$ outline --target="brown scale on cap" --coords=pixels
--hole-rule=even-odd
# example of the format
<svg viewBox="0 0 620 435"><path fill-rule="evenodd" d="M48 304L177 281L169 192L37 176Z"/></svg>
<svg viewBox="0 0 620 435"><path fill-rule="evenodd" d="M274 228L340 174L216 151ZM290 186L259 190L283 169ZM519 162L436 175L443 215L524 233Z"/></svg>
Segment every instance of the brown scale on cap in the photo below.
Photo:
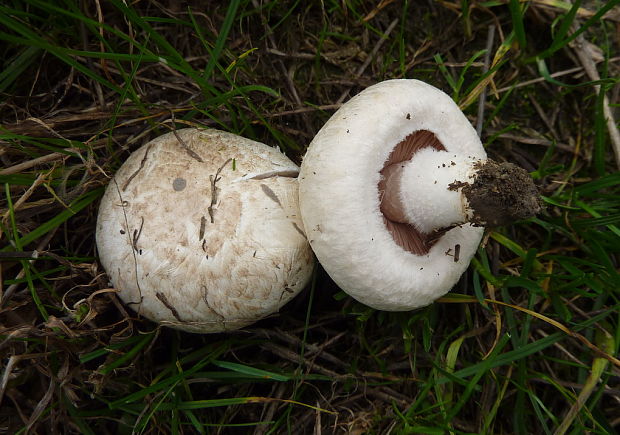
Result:
<svg viewBox="0 0 620 435"><path fill-rule="evenodd" d="M423 234L410 224L406 223L401 209L396 200L398 193L387 191L388 179L400 173L404 162L411 160L416 152L427 147L431 147L438 151L445 151L446 149L433 132L426 130L418 130L410 134L395 146L380 172L382 176L378 186L381 203L380 208L384 216L384 222L395 243L407 251L417 255L426 255L438 239L435 234Z"/></svg>

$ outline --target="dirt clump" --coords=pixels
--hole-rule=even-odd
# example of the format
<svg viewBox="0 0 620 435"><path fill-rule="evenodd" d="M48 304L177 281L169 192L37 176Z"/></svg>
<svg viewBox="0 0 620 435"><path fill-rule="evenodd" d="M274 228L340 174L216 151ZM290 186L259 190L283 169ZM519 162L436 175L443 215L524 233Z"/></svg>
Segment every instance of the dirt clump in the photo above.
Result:
<svg viewBox="0 0 620 435"><path fill-rule="evenodd" d="M504 162L500 163L490 159L479 163L473 183L467 183L462 190L473 212L473 216L470 221L477 225L493 227L507 225L515 221L532 217L541 211L542 205L539 193L528 172L515 164Z"/></svg>

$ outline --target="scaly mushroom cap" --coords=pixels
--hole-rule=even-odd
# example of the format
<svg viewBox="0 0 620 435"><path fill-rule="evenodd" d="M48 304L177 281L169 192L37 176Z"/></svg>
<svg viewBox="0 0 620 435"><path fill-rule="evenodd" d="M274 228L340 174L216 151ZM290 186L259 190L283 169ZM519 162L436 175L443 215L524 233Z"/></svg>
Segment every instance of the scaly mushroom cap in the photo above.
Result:
<svg viewBox="0 0 620 435"><path fill-rule="evenodd" d="M483 229L466 224L450 229L444 227L443 211L433 207L433 201L449 202L451 209L464 210L463 198L458 188L448 189L447 183L453 182L441 171L455 163L464 177L471 177L465 173L475 162L486 159L486 154L474 129L452 99L440 90L418 80L389 80L369 87L342 106L315 136L303 161L299 178L301 214L308 239L319 261L332 278L342 289L361 302L378 309L400 311L427 305L450 290L467 267L481 239ZM387 193L386 181L401 165L404 171L414 171L442 185L441 192L418 192L413 198L405 192ZM420 213L438 221L439 232L429 232L427 226L401 222L399 215L411 218ZM392 210L391 202L404 202L409 210ZM415 163L417 153L429 160L405 168L404 163ZM395 200L382 201L384 195L394 195ZM410 175L406 183L416 183ZM426 196L423 201L416 201L421 196Z"/></svg>
<svg viewBox="0 0 620 435"><path fill-rule="evenodd" d="M276 311L299 292L308 282L313 265L313 256L303 232L298 209L297 166L276 149L232 134L214 130L183 129L177 131L182 144L172 132L159 137L134 152L111 180L100 205L96 236L100 260L121 299L137 312L154 321L190 332L215 332L243 327Z"/></svg>

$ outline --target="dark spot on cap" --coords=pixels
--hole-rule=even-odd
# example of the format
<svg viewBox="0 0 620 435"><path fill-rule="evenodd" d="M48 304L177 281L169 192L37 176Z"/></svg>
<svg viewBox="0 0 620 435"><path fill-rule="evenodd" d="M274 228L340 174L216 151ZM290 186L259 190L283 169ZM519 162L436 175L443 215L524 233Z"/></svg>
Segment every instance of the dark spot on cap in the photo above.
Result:
<svg viewBox="0 0 620 435"><path fill-rule="evenodd" d="M410 113L407 113L406 118L408 120L412 119L411 118L411 117Z"/></svg>
<svg viewBox="0 0 620 435"><path fill-rule="evenodd" d="M187 183L185 179L183 178L178 177L173 180L172 186L175 191L181 191L185 188Z"/></svg>

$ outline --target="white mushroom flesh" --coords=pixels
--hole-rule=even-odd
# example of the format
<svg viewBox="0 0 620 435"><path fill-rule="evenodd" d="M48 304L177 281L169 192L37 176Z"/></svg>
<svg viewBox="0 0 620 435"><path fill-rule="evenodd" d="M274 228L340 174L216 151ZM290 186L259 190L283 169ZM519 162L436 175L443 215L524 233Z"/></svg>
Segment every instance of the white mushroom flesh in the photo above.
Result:
<svg viewBox="0 0 620 435"><path fill-rule="evenodd" d="M423 234L428 234L438 230L467 222L471 213L465 197L460 190L460 184L474 179L475 172L474 165L477 161L444 151L437 151L432 148L425 148L420 150L408 161L397 165L392 176L398 195L394 202L398 202L403 218L402 222L408 223L414 226Z"/></svg>
<svg viewBox="0 0 620 435"><path fill-rule="evenodd" d="M101 262L121 299L142 315L159 323L193 332L215 332L243 327L276 311L300 291L308 282L313 264L313 256L304 234L298 209L297 166L275 148L228 133L212 130L184 129L161 136L134 152L122 166L111 181L100 205L97 228L97 244Z"/></svg>
<svg viewBox="0 0 620 435"><path fill-rule="evenodd" d="M450 290L467 267L479 244L484 229L465 223L436 236L428 230L440 228L447 222L459 221L459 213L465 213L459 192L432 190L417 198L400 188L407 184L415 184L417 175L426 177L425 186L462 180L449 180L455 171L440 173L435 156L442 156L439 161L456 161L459 174L466 175L474 162L486 159L486 154L474 129L450 97L436 88L416 80L389 80L367 88L340 108L325 125L313 140L303 161L299 179L301 212L309 242L323 267L340 287L359 301L378 309L400 311L427 305ZM395 221L389 219L382 211L382 198L385 194L386 179L394 175L391 190L396 192L397 199L389 199ZM389 165L404 162L402 174L390 174ZM416 155L426 148L432 149L421 154L429 153L429 160L415 163ZM435 200L447 202L437 207L429 205ZM426 215L420 222L414 220L418 212ZM399 222L398 215L405 218L405 222ZM402 209L398 202L408 205Z"/></svg>

